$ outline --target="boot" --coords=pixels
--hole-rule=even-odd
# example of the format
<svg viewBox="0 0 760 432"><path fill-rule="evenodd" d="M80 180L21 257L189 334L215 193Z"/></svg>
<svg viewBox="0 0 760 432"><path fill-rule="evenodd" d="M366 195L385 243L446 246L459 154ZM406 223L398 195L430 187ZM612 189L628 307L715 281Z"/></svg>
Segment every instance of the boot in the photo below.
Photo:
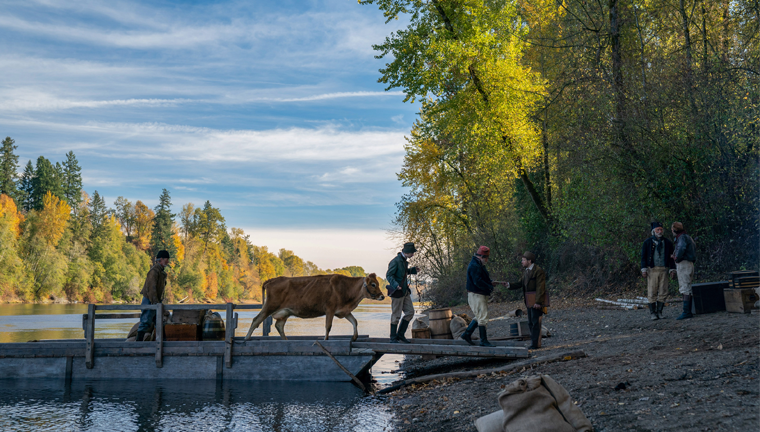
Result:
<svg viewBox="0 0 760 432"><path fill-rule="evenodd" d="M390 343L396 343L398 342L397 335L397 330L398 324L392 323L391 322L390 335Z"/></svg>
<svg viewBox="0 0 760 432"><path fill-rule="evenodd" d="M650 319L653 320L657 320L660 318L659 317L656 311L656 303L648 303L650 314Z"/></svg>
<svg viewBox="0 0 760 432"><path fill-rule="evenodd" d="M402 319L399 325L396 337L398 341L406 343L410 343L412 342L405 338L405 333L409 325L410 321Z"/></svg>
<svg viewBox="0 0 760 432"><path fill-rule="evenodd" d="M475 345L470 337L478 326L477 320L473 319L465 331L460 337L460 338L464 340L470 345Z"/></svg>
<svg viewBox="0 0 760 432"><path fill-rule="evenodd" d="M478 326L478 327L480 334L480 346L487 347L494 347L494 345L490 343L487 339L487 328L484 326Z"/></svg>
<svg viewBox="0 0 760 432"><path fill-rule="evenodd" d="M692 318L693 316L691 312L692 306L692 296L688 295L684 295L683 298L683 310L682 314L678 317L677 316L676 320L680 320Z"/></svg>
<svg viewBox="0 0 760 432"><path fill-rule="evenodd" d="M137 342L141 342L144 341L145 333L144 331L138 331L137 334L135 341Z"/></svg>
<svg viewBox="0 0 760 432"><path fill-rule="evenodd" d="M656 302L656 313L659 319L664 319L663 309L664 307L664 302L658 302L660 301Z"/></svg>

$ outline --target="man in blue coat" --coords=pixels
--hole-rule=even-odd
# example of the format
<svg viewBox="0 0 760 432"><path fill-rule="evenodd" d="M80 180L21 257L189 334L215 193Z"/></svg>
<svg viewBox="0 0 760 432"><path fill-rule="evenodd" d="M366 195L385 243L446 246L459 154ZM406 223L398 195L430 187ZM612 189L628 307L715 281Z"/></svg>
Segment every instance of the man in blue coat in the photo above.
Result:
<svg viewBox="0 0 760 432"><path fill-rule="evenodd" d="M474 314L474 318L465 331L460 337L466 341L471 345L474 345L471 338L475 328L479 328L480 340L480 346L490 347L494 346L487 340L488 309L487 305L488 299L494 289L494 283L504 283L500 282L493 282L490 278L489 274L485 267L488 261L490 254L490 249L485 246L481 246L474 255L468 267L466 288L468 292L468 303Z"/></svg>

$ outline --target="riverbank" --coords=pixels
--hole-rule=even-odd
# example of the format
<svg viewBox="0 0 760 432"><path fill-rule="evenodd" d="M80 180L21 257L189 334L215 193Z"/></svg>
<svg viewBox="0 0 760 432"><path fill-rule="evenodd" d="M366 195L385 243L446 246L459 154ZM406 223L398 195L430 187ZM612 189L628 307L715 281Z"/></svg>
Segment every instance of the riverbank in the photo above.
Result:
<svg viewBox="0 0 760 432"><path fill-rule="evenodd" d="M470 379L436 381L397 390L385 398L395 413L397 430L456 431L475 431L474 420L498 409L496 397L503 387L521 376L539 373L550 375L567 390L598 432L630 430L643 431L739 431L758 430L758 374L760 363L759 333L760 316L721 312L679 321L674 320L682 310L680 302L671 303L665 310L666 320L651 321L647 310L626 311L597 309L591 302L565 299L555 302L544 322L553 337L543 339L543 348L532 352L533 356L549 355L582 348L589 357L571 361L546 364L504 375L488 375ZM507 362L453 358L424 361L419 357L409 357L401 366L408 378L436 373L494 368ZM509 336L509 325L515 319L499 319L489 323L489 338ZM519 307L520 302L489 304L490 315L497 318ZM467 306L454 308L455 313L472 313ZM614 390L621 382L626 386L625 390Z"/></svg>

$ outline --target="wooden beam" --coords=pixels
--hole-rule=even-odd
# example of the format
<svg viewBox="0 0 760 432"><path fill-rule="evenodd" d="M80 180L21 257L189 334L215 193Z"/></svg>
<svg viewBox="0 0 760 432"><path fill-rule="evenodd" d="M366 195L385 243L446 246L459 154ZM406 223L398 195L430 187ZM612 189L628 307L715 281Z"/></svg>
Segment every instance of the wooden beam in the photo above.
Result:
<svg viewBox="0 0 760 432"><path fill-rule="evenodd" d="M163 304L158 302L156 312L156 322L155 326L156 336L156 367L162 368L163 362Z"/></svg>
<svg viewBox="0 0 760 432"><path fill-rule="evenodd" d="M233 312L235 305L231 303L227 303L226 310L226 317L225 352L225 365L228 369L232 367L232 360L233 340L235 332L235 320L233 314Z"/></svg>
<svg viewBox="0 0 760 432"><path fill-rule="evenodd" d="M166 304L162 306L168 310L226 310L227 306L226 304ZM125 305L97 305L97 310L155 310L157 305L142 305L138 304L130 305ZM262 305L258 304L253 304L249 305L235 305L235 309L248 310L254 310L261 309Z"/></svg>
<svg viewBox="0 0 760 432"><path fill-rule="evenodd" d="M142 315L139 313L123 313L119 314L95 314L95 319L131 319L135 318L139 319ZM83 314L83 322L86 322L88 318L88 314Z"/></svg>
<svg viewBox="0 0 760 432"><path fill-rule="evenodd" d="M471 346L465 340L439 339L429 339L409 338L412 344L436 345L459 346ZM522 347L521 343L510 341L495 341L489 338L489 341L494 345L498 347ZM366 342L389 343L389 338L378 338L359 336L356 342ZM479 342L477 339L473 339L476 345L477 347ZM334 335L330 335L331 340Z"/></svg>
<svg viewBox="0 0 760 432"><path fill-rule="evenodd" d="M94 318L96 307L94 304L88 304L88 318L85 333L86 342L85 355L85 362L87 369L92 369L94 365L94 344L95 322Z"/></svg>
<svg viewBox="0 0 760 432"><path fill-rule="evenodd" d="M367 389L361 381L340 363L325 347L321 345L319 341L315 341L314 344L318 346L327 356L335 362L337 366L353 380L365 393L369 393Z"/></svg>
<svg viewBox="0 0 760 432"><path fill-rule="evenodd" d="M351 347L360 348L367 348L377 352L392 354L423 355L439 355L456 356L479 357L514 358L529 358L528 349L520 347L491 347L448 345L426 344L387 343L367 342L354 342Z"/></svg>

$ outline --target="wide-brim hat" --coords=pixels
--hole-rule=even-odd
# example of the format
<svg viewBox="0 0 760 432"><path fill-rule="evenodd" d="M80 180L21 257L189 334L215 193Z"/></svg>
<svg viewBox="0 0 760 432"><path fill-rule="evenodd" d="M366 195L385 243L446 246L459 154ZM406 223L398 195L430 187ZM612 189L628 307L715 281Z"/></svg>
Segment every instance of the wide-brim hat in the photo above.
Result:
<svg viewBox="0 0 760 432"><path fill-rule="evenodd" d="M403 245L402 253L413 253L417 251L413 242L408 242Z"/></svg>
<svg viewBox="0 0 760 432"><path fill-rule="evenodd" d="M523 259L524 258L530 260L530 261L535 263L536 257L536 255L531 252L528 251L522 254Z"/></svg>
<svg viewBox="0 0 760 432"><path fill-rule="evenodd" d="M170 256L169 252L165 250L160 250L162 251L159 251L156 257L157 258L159 259L164 258L170 258Z"/></svg>

